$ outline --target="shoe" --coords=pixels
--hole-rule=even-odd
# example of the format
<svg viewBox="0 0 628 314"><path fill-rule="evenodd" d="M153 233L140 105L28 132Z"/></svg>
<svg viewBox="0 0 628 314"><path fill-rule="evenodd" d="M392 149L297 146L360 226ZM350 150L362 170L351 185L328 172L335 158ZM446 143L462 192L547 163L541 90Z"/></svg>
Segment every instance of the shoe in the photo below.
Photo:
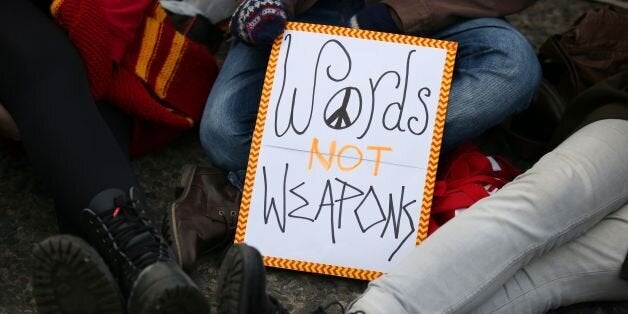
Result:
<svg viewBox="0 0 628 314"><path fill-rule="evenodd" d="M198 256L209 253L227 247L233 240L237 223L241 192L228 181L225 173L215 168L187 165L183 168L183 172L178 189L178 198L172 205L164 217L162 225L162 233L173 249L175 258L181 267L188 272L192 270Z"/></svg>
<svg viewBox="0 0 628 314"><path fill-rule="evenodd" d="M218 307L218 313L225 314L250 314L254 313L267 314L281 314L289 312L274 298L267 295L266 290L265 272L261 254L254 248L245 244L235 244L228 250L219 270L218 286L216 295Z"/></svg>
<svg viewBox="0 0 628 314"><path fill-rule="evenodd" d="M73 236L63 235L58 235L47 238L35 245L32 253L35 265L32 281L34 299L35 297L39 313L124 313L123 300L117 284L104 261L92 247L82 239Z"/></svg>
<svg viewBox="0 0 628 314"><path fill-rule="evenodd" d="M97 250L108 265L112 273L117 279L124 295L127 299L127 309L129 313L209 313L208 304L199 289L175 262L165 241L145 216L144 197L133 187L128 194L118 189L108 189L95 196L88 207L82 211L82 224L84 236Z"/></svg>

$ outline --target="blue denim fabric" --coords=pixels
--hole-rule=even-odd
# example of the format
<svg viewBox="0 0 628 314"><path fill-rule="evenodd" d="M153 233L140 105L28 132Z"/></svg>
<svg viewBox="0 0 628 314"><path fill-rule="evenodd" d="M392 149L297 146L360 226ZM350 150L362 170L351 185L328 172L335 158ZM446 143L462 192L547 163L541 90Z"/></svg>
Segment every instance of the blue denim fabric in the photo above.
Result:
<svg viewBox="0 0 628 314"><path fill-rule="evenodd" d="M435 38L458 42L458 47L445 127L443 143L443 148L448 151L462 142L476 137L514 113L519 112L527 108L540 82L541 76L540 65L533 49L527 40L510 24L503 19L489 18L481 18L463 21L431 35Z"/></svg>
<svg viewBox="0 0 628 314"><path fill-rule="evenodd" d="M442 147L447 150L466 140L473 138L502 121L510 115L527 107L540 80L540 66L532 48L526 39L511 25L503 19L491 18L482 18L463 21L433 34L433 38L455 41L459 43ZM253 47L236 40L232 46L207 101L200 129L201 143L210 161L219 168L233 172L230 177L233 184L241 188L248 159L249 149L270 49ZM347 1L321 0L310 10L296 17L296 21L334 25L345 25L352 14L364 4L362 0Z"/></svg>

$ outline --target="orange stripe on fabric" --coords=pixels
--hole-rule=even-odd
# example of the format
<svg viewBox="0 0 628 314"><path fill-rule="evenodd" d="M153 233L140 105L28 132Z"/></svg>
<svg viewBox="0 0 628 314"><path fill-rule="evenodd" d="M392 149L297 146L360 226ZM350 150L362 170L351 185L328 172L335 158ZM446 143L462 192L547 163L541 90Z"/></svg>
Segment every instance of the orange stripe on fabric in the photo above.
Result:
<svg viewBox="0 0 628 314"><path fill-rule="evenodd" d="M63 4L63 0L54 0L50 6L51 14L54 18L57 18L59 7Z"/></svg>
<svg viewBox="0 0 628 314"><path fill-rule="evenodd" d="M150 69L150 65L154 51L158 41L161 28L161 24L153 18L149 18L146 20L146 24L143 36L140 50L137 63L135 69L136 74L146 82L148 75Z"/></svg>
<svg viewBox="0 0 628 314"><path fill-rule="evenodd" d="M156 7L154 13L154 18L159 22L160 22L164 21L167 15L166 11L159 5L156 5Z"/></svg>
<svg viewBox="0 0 628 314"><path fill-rule="evenodd" d="M184 49L186 37L185 36L177 32L173 38L171 47L167 58L157 78L155 91L158 96L163 99L166 95L168 87L175 73L181 58L182 52Z"/></svg>

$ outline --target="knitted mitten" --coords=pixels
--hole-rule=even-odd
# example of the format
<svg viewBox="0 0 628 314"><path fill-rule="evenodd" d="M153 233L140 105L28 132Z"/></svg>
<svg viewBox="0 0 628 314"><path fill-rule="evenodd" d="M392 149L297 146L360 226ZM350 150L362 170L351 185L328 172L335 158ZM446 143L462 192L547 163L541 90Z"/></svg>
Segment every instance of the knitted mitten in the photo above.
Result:
<svg viewBox="0 0 628 314"><path fill-rule="evenodd" d="M280 0L244 0L236 9L231 19L230 27L231 33L235 36L248 43L254 45L266 45L271 44L276 37L282 32L286 23L287 15L284 7Z"/></svg>
<svg viewBox="0 0 628 314"><path fill-rule="evenodd" d="M393 19L389 8L386 4L380 3L375 3L377 4L368 5L363 9L352 16L349 22L349 27L353 28L377 31L393 33L401 33L401 31Z"/></svg>
<svg viewBox="0 0 628 314"><path fill-rule="evenodd" d="M218 71L215 60L207 49L176 30L165 11L160 7L157 0L151 0L146 8L140 7L142 14L130 19L138 26L133 28L134 38L131 42L126 42L124 38L116 38L123 53L120 60L114 60L113 53L112 38L109 34L110 27L115 24L115 19L107 20L102 8L107 4L112 11L119 7L113 5L118 4L123 8L130 8L124 1L92 0L55 0L51 6L51 11L55 20L68 34L84 62L92 94L96 100L102 100L118 107L134 118L133 140L131 150L132 156L138 156L155 150L183 131L192 128L201 118L206 99ZM135 0L134 5L142 2Z"/></svg>

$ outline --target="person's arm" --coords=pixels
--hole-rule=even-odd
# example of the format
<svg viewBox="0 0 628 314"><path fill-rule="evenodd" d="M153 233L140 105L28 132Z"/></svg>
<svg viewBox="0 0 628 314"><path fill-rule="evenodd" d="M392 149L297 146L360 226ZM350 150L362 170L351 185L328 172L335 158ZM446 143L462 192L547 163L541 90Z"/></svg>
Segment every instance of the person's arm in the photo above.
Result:
<svg viewBox="0 0 628 314"><path fill-rule="evenodd" d="M383 0L383 2L391 8L393 18L398 22L402 32L407 34L428 35L442 28L450 25L463 18L494 17L504 16L518 12L528 7L536 2L536 0L489 1L485 0Z"/></svg>

